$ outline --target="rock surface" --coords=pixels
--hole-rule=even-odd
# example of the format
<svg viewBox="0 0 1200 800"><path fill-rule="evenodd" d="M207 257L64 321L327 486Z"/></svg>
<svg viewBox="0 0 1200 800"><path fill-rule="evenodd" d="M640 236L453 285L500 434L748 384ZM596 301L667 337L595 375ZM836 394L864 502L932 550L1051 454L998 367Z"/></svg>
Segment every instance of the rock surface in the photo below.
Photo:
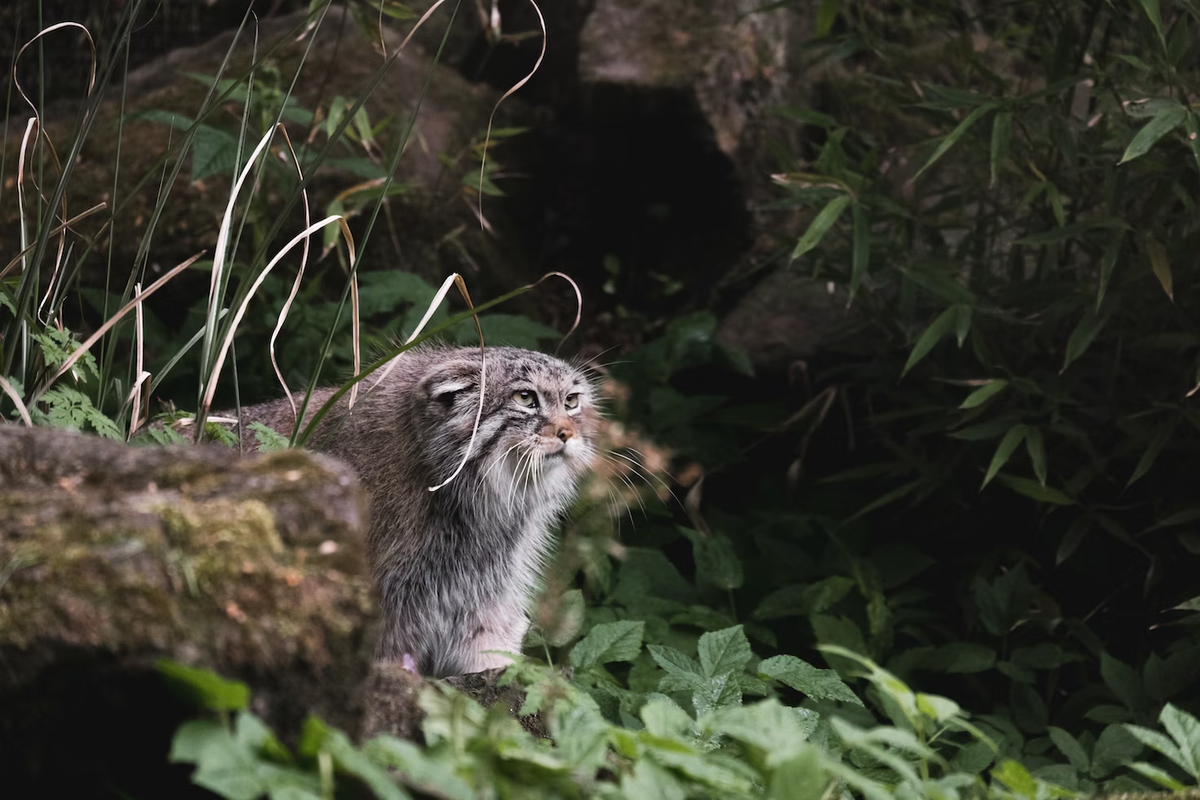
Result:
<svg viewBox="0 0 1200 800"><path fill-rule="evenodd" d="M16 780L65 781L64 762L76 773L119 774L121 763L160 765L179 713L189 712L166 693L153 665L163 657L247 681L252 691L254 711L287 736L310 710L335 725L356 731L375 637L376 603L365 555L366 499L350 469L331 459L295 451L244 459L222 447L136 448L60 430L0 427L0 708L0 772ZM126 739L115 741L105 732L118 723L146 746L161 751L157 760Z"/></svg>

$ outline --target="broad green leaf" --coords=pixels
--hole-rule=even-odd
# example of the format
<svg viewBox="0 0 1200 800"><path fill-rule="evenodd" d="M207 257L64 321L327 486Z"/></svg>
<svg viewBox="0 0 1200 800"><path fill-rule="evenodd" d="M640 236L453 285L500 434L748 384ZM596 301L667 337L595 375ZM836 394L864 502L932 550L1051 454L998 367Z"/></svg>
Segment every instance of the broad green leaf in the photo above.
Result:
<svg viewBox="0 0 1200 800"><path fill-rule="evenodd" d="M569 659L572 666L579 668L618 661L633 661L641 651L645 625L643 621L622 620L614 622L598 624L591 629L585 637L572 648Z"/></svg>
<svg viewBox="0 0 1200 800"><path fill-rule="evenodd" d="M1194 778L1200 780L1200 721L1195 717L1167 702L1160 715L1160 721L1179 746L1182 758L1179 764Z"/></svg>
<svg viewBox="0 0 1200 800"><path fill-rule="evenodd" d="M1100 669L1103 680L1119 701L1132 711L1139 711L1149 703L1144 691L1141 678L1138 672L1128 665L1105 652L1101 653Z"/></svg>
<svg viewBox="0 0 1200 800"><path fill-rule="evenodd" d="M302 730L300 750L311 755L321 752L327 752L339 769L360 779L371 791L378 800L410 800L411 795L394 781L385 767L372 760L354 745L346 734L327 725L315 717L309 715Z"/></svg>
<svg viewBox="0 0 1200 800"><path fill-rule="evenodd" d="M958 318L960 306L955 305L945 309L926 329L918 339L902 371L902 377L914 366L922 360L939 341L953 329Z"/></svg>
<svg viewBox="0 0 1200 800"><path fill-rule="evenodd" d="M1047 460L1043 434L1040 428L1033 427L1028 430L1025 441L1027 451L1030 457L1035 476L1042 487L1046 487L1047 475Z"/></svg>
<svg viewBox="0 0 1200 800"><path fill-rule="evenodd" d="M620 786L625 797L634 798L660 798L664 800L686 800L688 793L686 788L672 773L649 758L643 758L635 761L632 772L622 776Z"/></svg>
<svg viewBox="0 0 1200 800"><path fill-rule="evenodd" d="M853 240L852 245L852 260L849 291L849 301L853 302L862 280L867 273L870 256L870 222L864 209L859 203L854 203L852 210Z"/></svg>
<svg viewBox="0 0 1200 800"><path fill-rule="evenodd" d="M1092 751L1091 766L1088 774L1094 778L1102 778L1137 757L1143 750L1142 743L1120 724L1110 724L1101 733Z"/></svg>
<svg viewBox="0 0 1200 800"><path fill-rule="evenodd" d="M647 648L655 662L669 674L685 676L689 675L703 678L703 672L700 665L693 659L675 648L651 643Z"/></svg>
<svg viewBox="0 0 1200 800"><path fill-rule="evenodd" d="M932 155L913 177L914 181L935 163L982 117L996 108L997 104L990 102L976 108L952 131L943 139Z"/></svg>
<svg viewBox="0 0 1200 800"><path fill-rule="evenodd" d="M1153 273L1159 281L1163 289L1170 299L1174 302L1173 285L1173 279L1169 256L1165 247L1153 236L1148 236L1144 242L1147 254L1150 260Z"/></svg>
<svg viewBox="0 0 1200 800"><path fill-rule="evenodd" d="M1021 797L1028 798L1038 797L1037 782L1024 766L1013 760L1009 759L1004 761L991 771L992 776L1003 783L1006 787Z"/></svg>
<svg viewBox="0 0 1200 800"><path fill-rule="evenodd" d="M1178 416L1160 425L1144 451L1126 485L1127 488L1144 476L1152 467L1166 444L1170 439L1180 421Z"/></svg>
<svg viewBox="0 0 1200 800"><path fill-rule="evenodd" d="M1127 732L1140 742L1164 756L1178 766L1184 767L1185 758L1179 746L1164 734L1154 730L1131 724L1125 724L1124 727Z"/></svg>
<svg viewBox="0 0 1200 800"><path fill-rule="evenodd" d="M1095 310L1098 315L1106 293L1116 261L1120 254L1124 236L1124 230L1115 234L1104 252L1101 262L1099 285Z"/></svg>
<svg viewBox="0 0 1200 800"><path fill-rule="evenodd" d="M680 528L691 541L693 546L693 555L698 576L705 582L725 591L741 588L744 580L742 565L729 538L717 531L707 536L688 528Z"/></svg>
<svg viewBox="0 0 1200 800"><path fill-rule="evenodd" d="M1172 792L1183 793L1187 787L1182 783L1163 770L1146 762L1130 762L1127 766L1147 778L1162 786Z"/></svg>
<svg viewBox="0 0 1200 800"><path fill-rule="evenodd" d="M192 777L193 783L229 800L255 800L267 790L256 770L257 759L251 750L238 744L225 726L220 722L207 720L185 722L175 733L168 759L172 763L188 762L197 765Z"/></svg>
<svg viewBox="0 0 1200 800"><path fill-rule="evenodd" d="M250 694L248 686L242 682L227 680L210 671L188 666L162 658L155 667L169 684L199 705L214 711L232 711L244 709L248 705Z"/></svg>
<svg viewBox="0 0 1200 800"><path fill-rule="evenodd" d="M1048 726L1047 731L1053 743L1067 758L1073 768L1080 773L1086 773L1089 767L1089 761L1088 754L1080 743L1069 732L1054 726Z"/></svg>
<svg viewBox="0 0 1200 800"><path fill-rule="evenodd" d="M1063 365L1060 372L1064 371L1077 359L1085 353L1108 320L1109 314L1100 315L1089 309L1077 324L1070 335L1066 345Z"/></svg>
<svg viewBox="0 0 1200 800"><path fill-rule="evenodd" d="M996 478L1004 485L1020 494L1040 502L1063 506L1074 505L1075 501L1071 497L1060 490L1050 487L1040 485L1037 481L1026 478L1000 473Z"/></svg>
<svg viewBox="0 0 1200 800"><path fill-rule="evenodd" d="M1011 428L1001 440L995 451L980 488L982 490L997 475L999 471L1007 462L1012 454L1024 439L1029 429L1026 425L1018 423Z"/></svg>
<svg viewBox="0 0 1200 800"><path fill-rule="evenodd" d="M1178 15L1167 37L1166 46L1167 62L1173 66L1177 66L1181 58L1188 49L1192 42L1189 35L1188 14L1184 13Z"/></svg>
<svg viewBox="0 0 1200 800"><path fill-rule="evenodd" d="M797 243L791 255L793 261L817 246L837 220L851 201L848 195L840 195L829 202L815 217Z"/></svg>
<svg viewBox="0 0 1200 800"><path fill-rule="evenodd" d="M750 646L740 624L733 627L720 631L706 633L701 636L698 645L698 654L704 675L710 678L733 672L741 672L752 657Z"/></svg>
<svg viewBox="0 0 1200 800"><path fill-rule="evenodd" d="M1000 167L1007 156L1012 136L1012 124L1013 114L1011 110L1002 110L997 112L993 122L990 159L990 186L994 187L997 182Z"/></svg>
<svg viewBox="0 0 1200 800"><path fill-rule="evenodd" d="M831 576L820 581L810 584L796 584L783 587L766 596L760 603L752 615L754 619L761 620L800 616L825 612L850 592L857 584L853 579L843 576Z"/></svg>
<svg viewBox="0 0 1200 800"><path fill-rule="evenodd" d="M1161 111L1136 133L1130 142L1118 164L1122 164L1146 154L1156 142L1184 121L1187 111L1182 105L1176 104Z"/></svg>
<svg viewBox="0 0 1200 800"><path fill-rule="evenodd" d="M777 680L815 700L837 700L861 706L862 702L844 682L835 670L827 669L819 669L793 656L787 655L779 655L765 660L760 663L757 670L759 675Z"/></svg>
<svg viewBox="0 0 1200 800"><path fill-rule="evenodd" d="M989 381L968 395L960 405L959 409L969 409L981 405L993 396L1001 391L1009 385L1007 380L1001 379L988 380Z"/></svg>
<svg viewBox="0 0 1200 800"><path fill-rule="evenodd" d="M1158 0L1139 0L1140 3L1146 15L1154 27L1161 41L1163 40L1163 25Z"/></svg>
<svg viewBox="0 0 1200 800"><path fill-rule="evenodd" d="M562 334L558 331L522 315L498 314L488 314L478 318L487 345L503 345L535 350L541 347L542 342L559 339ZM472 321L467 320L452 328L452 335L460 344L478 345L478 334Z"/></svg>
<svg viewBox="0 0 1200 800"><path fill-rule="evenodd" d="M816 38L823 38L828 35L839 13L841 4L841 0L819 0L813 37Z"/></svg>
<svg viewBox="0 0 1200 800"><path fill-rule="evenodd" d="M768 780L768 799L773 800L822 800L828 793L830 779L824 770L819 750L815 747L807 747L799 754L785 760L774 769Z"/></svg>

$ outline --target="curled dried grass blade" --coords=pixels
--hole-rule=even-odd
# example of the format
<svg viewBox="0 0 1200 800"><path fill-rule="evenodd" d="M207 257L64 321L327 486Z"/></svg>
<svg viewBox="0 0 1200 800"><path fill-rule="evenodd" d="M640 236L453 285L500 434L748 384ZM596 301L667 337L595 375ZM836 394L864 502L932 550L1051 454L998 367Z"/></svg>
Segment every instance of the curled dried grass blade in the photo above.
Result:
<svg viewBox="0 0 1200 800"><path fill-rule="evenodd" d="M556 271L552 271L544 274L536 281L526 287L531 289L551 277L558 277L568 282L571 286L575 294L577 302L577 311L572 326L564 336L560 339L555 351L556 355L564 342L576 331L581 322L582 306L582 293L580 288L574 279L564 273Z"/></svg>
<svg viewBox="0 0 1200 800"><path fill-rule="evenodd" d="M34 426L27 408L11 383L3 377L0 377L0 391L2 391L12 399L21 418L28 428Z"/></svg>
<svg viewBox="0 0 1200 800"><path fill-rule="evenodd" d="M541 50L535 64L529 73L506 91L495 104L490 115L481 156L481 164L479 176L479 194L477 215L484 229L488 230L482 208L484 193L485 174L487 155L490 138L495 116L501 104L509 97L525 85L538 71L546 54L547 38L547 33L545 21L541 11L535 0L529 0L538 18L542 33L542 43Z"/></svg>
<svg viewBox="0 0 1200 800"><path fill-rule="evenodd" d="M100 211L105 210L108 206L107 202L102 201L94 206L51 229L50 235L55 235L82 220ZM32 251L35 245L31 244L25 247L0 270L0 279L2 279L20 263L22 259Z"/></svg>
<svg viewBox="0 0 1200 800"><path fill-rule="evenodd" d="M484 338L478 316L473 317L480 343L481 359L479 386L479 402L471 435L461 461L453 473L441 483L427 488L431 493L447 485L457 477L465 466L471 454L476 439L484 408L486 392L486 359ZM474 305L471 300L464 280L457 274L453 274L453 279L469 308L473 309Z"/></svg>
<svg viewBox="0 0 1200 800"><path fill-rule="evenodd" d="M77 361L110 329L131 310L184 270L196 262L205 252L201 251L178 265L154 282L143 292L137 295L104 323L67 358L59 368L32 397L30 403L34 402L51 387L56 380L72 368Z"/></svg>
<svg viewBox="0 0 1200 800"><path fill-rule="evenodd" d="M339 215L332 215L306 228L292 239L279 251L259 274L241 302L228 326L226 334L218 350L206 384L206 389L196 416L199 420L206 417L216 390L217 380L241 320L250 302L257 290L270 272L291 250L298 243L333 222L343 220ZM197 426L198 437L203 426ZM342 233L349 235L348 229L344 229Z"/></svg>
<svg viewBox="0 0 1200 800"><path fill-rule="evenodd" d="M275 345L279 334L297 294L305 271L310 250L309 238L305 237L299 266L289 294L279 313L275 327L269 340L269 355L273 369L293 412L294 418L299 414L290 389L285 380L276 358ZM302 187L304 178L301 167L286 129L281 127L282 132L300 183ZM310 207L306 189L302 188L301 193L304 217L304 223L306 227L311 224Z"/></svg>
<svg viewBox="0 0 1200 800"><path fill-rule="evenodd" d="M126 402L131 405L131 413L127 439L133 436L141 423L142 399L142 387L150 376L144 369L144 306L139 301L135 307L135 373L137 377ZM135 296L141 293L141 283L136 283L134 289Z"/></svg>

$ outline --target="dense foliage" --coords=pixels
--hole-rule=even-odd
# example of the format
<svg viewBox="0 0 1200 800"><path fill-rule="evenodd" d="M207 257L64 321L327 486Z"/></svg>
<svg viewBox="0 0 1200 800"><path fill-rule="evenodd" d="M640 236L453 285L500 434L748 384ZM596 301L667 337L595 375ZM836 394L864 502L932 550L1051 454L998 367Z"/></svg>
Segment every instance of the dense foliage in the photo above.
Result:
<svg viewBox="0 0 1200 800"><path fill-rule="evenodd" d="M563 557L526 659L504 675L527 689L526 713L542 713L554 742L534 738L499 709L488 711L445 686L423 692L425 747L383 736L360 746L312 719L293 754L248 711L244 687L167 664L169 679L190 687L210 714L178 731L171 758L197 765L194 781L229 798L329 796L348 782L386 798L421 792L440 797L1042 797L1200 785L1200 569L1200 505L1191 482L1200 417L1190 396L1200 379L1200 334L1194 325L1200 120L1196 111L1199 7L1191 2L837 3L817 3L814 37L797 56L818 83L811 106L783 108L775 213L779 255L824 282L847 307L845 327L788 392L716 336L718 317L701 307L647 323L611 372L630 392L614 412L664 448L692 475L681 502L648 503L615 542L605 510L582 507L566 532ZM0 281L0 358L4 414L121 437L139 413L141 371L110 347L98 360L36 310L39 261L53 244L51 215L41 208L28 265ZM316 381L325 358L341 373L354 363L343 281L354 257L339 246L337 263L306 283L278 357L290 381ZM239 325L219 310L239 307L264 269L275 214L258 195L244 210L256 256L233 262L227 297L202 301L179 333L161 332L153 389L195 344L203 397L225 335ZM327 211L370 210L406 189L390 183L407 129L363 116L360 103L339 98L304 169L340 155L375 185ZM197 118L142 117L179 127L194 177L234 169L278 118L313 123L273 82L258 96L208 78L246 112L231 131ZM412 328L437 290L413 274L364 271L357 300L368 348ZM292 281L269 274L260 285L268 307L240 321L245 335L271 336ZM491 315L487 335L530 347L549 343L555 331L522 317ZM236 354L241 375L270 376L272 362L247 346ZM275 163L264 179L295 195L295 178ZM79 293L110 313L132 295L121 297ZM124 326L126 344L146 333ZM478 160L482 149L448 158Z"/></svg>

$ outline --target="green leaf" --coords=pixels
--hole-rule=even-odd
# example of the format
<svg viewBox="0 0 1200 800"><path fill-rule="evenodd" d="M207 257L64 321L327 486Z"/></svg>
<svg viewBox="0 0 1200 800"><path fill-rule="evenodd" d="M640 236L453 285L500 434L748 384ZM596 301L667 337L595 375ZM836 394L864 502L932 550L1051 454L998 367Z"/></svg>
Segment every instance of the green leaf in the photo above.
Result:
<svg viewBox="0 0 1200 800"><path fill-rule="evenodd" d="M692 542L697 574L703 581L724 591L740 588L745 580L742 565L729 538L722 534L715 532L707 536L691 529L679 528Z"/></svg>
<svg viewBox="0 0 1200 800"><path fill-rule="evenodd" d="M191 179L193 183L215 174L232 174L236 167L238 140L233 134L202 123L195 129L192 147L192 172Z"/></svg>
<svg viewBox="0 0 1200 800"><path fill-rule="evenodd" d="M643 621L622 620L614 622L598 624L591 629L585 637L572 648L569 659L572 666L579 668L618 661L628 662L637 658L641 651L645 625Z"/></svg>
<svg viewBox="0 0 1200 800"><path fill-rule="evenodd" d="M249 423L248 430L254 432L258 451L264 453L278 452L288 448L289 441L287 437L280 434L259 421Z"/></svg>
<svg viewBox="0 0 1200 800"><path fill-rule="evenodd" d="M1037 782L1024 766L1013 760L1007 759L991 771L993 778L1000 781L1011 791L1024 798L1033 798L1038 797Z"/></svg>
<svg viewBox="0 0 1200 800"><path fill-rule="evenodd" d="M706 633L701 636L698 645L698 653L704 676L711 678L729 673L742 671L752 657L750 646L740 624L724 630Z"/></svg>
<svg viewBox="0 0 1200 800"><path fill-rule="evenodd" d="M1047 478L1047 460L1043 434L1040 428L1034 426L1028 430L1025 441L1027 451L1030 457L1033 467L1035 476L1041 486L1045 489Z"/></svg>
<svg viewBox="0 0 1200 800"><path fill-rule="evenodd" d="M360 779L371 791L378 800L410 800L410 794L394 782L385 767L376 763L355 747L344 733L328 726L316 717L309 716L303 725L301 749L312 755L323 751L330 755L339 769Z"/></svg>
<svg viewBox="0 0 1200 800"><path fill-rule="evenodd" d="M1063 365L1060 372L1066 371L1067 367L1086 352L1100 331L1108 321L1109 315L1102 315L1089 309L1077 324L1070 335L1066 345Z"/></svg>
<svg viewBox="0 0 1200 800"><path fill-rule="evenodd" d="M1016 492L1039 502L1065 506L1074 505L1076 501L1060 490L1050 487L1040 485L1038 481L1001 473L996 477L1001 483Z"/></svg>
<svg viewBox="0 0 1200 800"><path fill-rule="evenodd" d="M959 407L961 409L969 409L981 405L993 396L1006 388L1010 383L1002 378L988 381L966 397Z"/></svg>
<svg viewBox="0 0 1200 800"><path fill-rule="evenodd" d="M867 274L870 256L870 222L864 209L859 203L855 203L852 208L853 239L852 244L852 259L849 292L849 301L853 302L863 278Z"/></svg>
<svg viewBox="0 0 1200 800"><path fill-rule="evenodd" d="M156 669L165 679L167 683L193 702L205 708L216 711L236 711L247 707L250 695L248 686L241 682L227 680L210 671L188 666L166 659L161 659L156 664Z"/></svg>
<svg viewBox="0 0 1200 800"><path fill-rule="evenodd" d="M1008 431L997 446L982 483L981 490L997 475L999 471L1007 462L1012 454L1024 439L1029 429L1025 424L1016 424Z"/></svg>
<svg viewBox="0 0 1200 800"><path fill-rule="evenodd" d="M994 187L997 182L1000 167L1007 156L1012 136L1012 126L1013 114L1011 110L1002 110L997 112L993 122L990 159L990 186Z"/></svg>
<svg viewBox="0 0 1200 800"><path fill-rule="evenodd" d="M1080 773L1086 773L1089 767L1089 761L1088 754L1080 743L1069 732L1054 726L1048 726L1047 731L1053 743L1067 758L1073 768Z"/></svg>
<svg viewBox="0 0 1200 800"><path fill-rule="evenodd" d="M944 137L933 154L912 178L913 182L942 157L979 119L996 108L997 104L989 102L975 108L951 133Z"/></svg>
<svg viewBox="0 0 1200 800"><path fill-rule="evenodd" d="M1124 231L1118 231L1113 237L1106 249L1101 260L1100 277L1095 310L1098 315L1106 293L1113 270L1120 254L1124 236Z"/></svg>
<svg viewBox="0 0 1200 800"><path fill-rule="evenodd" d="M1145 693L1139 673L1127 664L1113 657L1106 652L1102 652L1100 665L1101 675L1105 683L1117 698L1123 704L1132 711L1139 711L1147 706L1149 701Z"/></svg>
<svg viewBox="0 0 1200 800"><path fill-rule="evenodd" d="M837 17L840 10L841 0L819 0L813 37L816 38L823 38L828 35Z"/></svg>
<svg viewBox="0 0 1200 800"><path fill-rule="evenodd" d="M1126 489L1145 475L1153 466L1162 450L1170 439L1180 421L1180 417L1174 417L1159 426L1156 432L1143 453L1126 485Z"/></svg>
<svg viewBox="0 0 1200 800"><path fill-rule="evenodd" d="M956 323L960 306L955 305L945 309L926 329L918 339L902 371L902 378L913 367L923 359L929 352L943 337L949 333Z"/></svg>
<svg viewBox="0 0 1200 800"><path fill-rule="evenodd" d="M701 667L696 661L675 648L661 645L651 644L647 648L651 656L657 664L671 676L685 678L689 677L700 678L705 677Z"/></svg>
<svg viewBox="0 0 1200 800"><path fill-rule="evenodd" d="M812 584L795 584L783 587L766 596L760 603L752 615L753 619L762 620L809 615L827 611L853 589L857 584L853 579L843 576L832 576Z"/></svg>
<svg viewBox="0 0 1200 800"><path fill-rule="evenodd" d="M1176 104L1170 107L1165 108L1157 114L1144 126L1138 131L1130 142L1118 164L1122 164L1146 154L1156 142L1184 121L1187 111L1182 105Z"/></svg>
<svg viewBox="0 0 1200 800"><path fill-rule="evenodd" d="M1182 751L1177 744L1165 735L1157 731L1131 724L1124 724L1125 730L1140 742L1161 754L1178 766L1184 767L1185 758Z"/></svg>
<svg viewBox="0 0 1200 800"><path fill-rule="evenodd" d="M669 771L647 757L635 761L632 772L622 776L620 785L623 795L630 798L662 798L662 800L686 800L688 793L684 785Z"/></svg>
<svg viewBox="0 0 1200 800"><path fill-rule="evenodd" d="M827 669L819 669L793 656L787 655L779 655L760 662L757 671L760 676L775 679L815 700L836 700L862 706L862 702L844 682L835 670Z"/></svg>
<svg viewBox="0 0 1200 800"><path fill-rule="evenodd" d="M540 349L542 341L560 339L562 334L556 330L521 315L497 314L489 314L479 318L485 341L488 345L503 345L534 350ZM472 321L467 320L451 329L452 335L458 343L470 345L478 343L478 334Z"/></svg>
<svg viewBox="0 0 1200 800"><path fill-rule="evenodd" d="M1200 780L1200 722L1193 716L1167 702L1160 715L1160 721L1179 746L1182 759L1179 763L1194 779Z"/></svg>
<svg viewBox="0 0 1200 800"><path fill-rule="evenodd" d="M958 307L958 312L955 322L955 334L958 347L962 347L970 331L973 312L971 306L962 305Z"/></svg>
<svg viewBox="0 0 1200 800"><path fill-rule="evenodd" d="M1120 724L1110 724L1102 731L1093 749L1089 774L1092 778L1102 778L1137 757L1143 749L1142 743Z"/></svg>
<svg viewBox="0 0 1200 800"><path fill-rule="evenodd" d="M1159 281L1161 286L1172 302L1174 301L1173 290L1173 279L1169 256L1164 246L1153 236L1148 236L1144 241L1144 245L1151 264L1152 271Z"/></svg>
<svg viewBox="0 0 1200 800"><path fill-rule="evenodd" d="M816 247L835 223L851 201L848 195L840 195L832 200L818 213L797 243L791 255L793 261Z"/></svg>
<svg viewBox="0 0 1200 800"><path fill-rule="evenodd" d="M1146 15L1154 27L1161 41L1163 40L1163 25L1158 0L1139 0L1140 3Z"/></svg>
<svg viewBox="0 0 1200 800"><path fill-rule="evenodd" d="M1187 788L1184 784L1170 776L1167 772L1146 762L1131 762L1127 766L1147 778L1157 783L1172 792L1183 793Z"/></svg>

